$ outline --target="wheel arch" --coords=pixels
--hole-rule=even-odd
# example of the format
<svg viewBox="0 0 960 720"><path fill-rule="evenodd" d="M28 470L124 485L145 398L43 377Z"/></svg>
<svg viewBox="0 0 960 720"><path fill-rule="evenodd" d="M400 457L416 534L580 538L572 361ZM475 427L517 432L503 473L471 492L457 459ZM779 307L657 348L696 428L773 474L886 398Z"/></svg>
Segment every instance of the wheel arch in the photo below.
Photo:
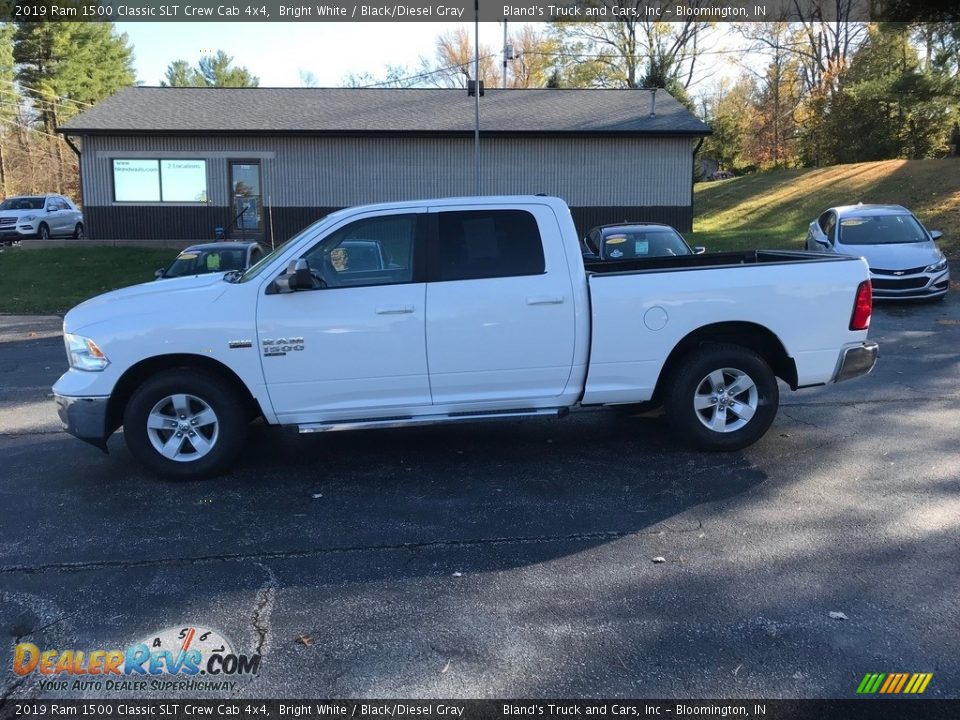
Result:
<svg viewBox="0 0 960 720"><path fill-rule="evenodd" d="M160 372L177 369L200 370L219 377L231 385L249 408L252 419L263 414L258 402L246 385L234 371L218 360L205 356L183 353L150 357L135 364L126 370L117 382L110 396L107 409L107 435L113 433L122 423L124 412L131 397L135 391L146 379Z"/></svg>
<svg viewBox="0 0 960 720"><path fill-rule="evenodd" d="M795 390L798 385L796 362L790 357L778 336L767 328L756 323L741 321L732 321L711 324L699 328L689 333L676 344L664 362L653 396L656 401L662 399L664 389L669 381L669 377L679 360L694 350L706 344L715 343L723 343L739 345L755 352L769 364L775 375Z"/></svg>

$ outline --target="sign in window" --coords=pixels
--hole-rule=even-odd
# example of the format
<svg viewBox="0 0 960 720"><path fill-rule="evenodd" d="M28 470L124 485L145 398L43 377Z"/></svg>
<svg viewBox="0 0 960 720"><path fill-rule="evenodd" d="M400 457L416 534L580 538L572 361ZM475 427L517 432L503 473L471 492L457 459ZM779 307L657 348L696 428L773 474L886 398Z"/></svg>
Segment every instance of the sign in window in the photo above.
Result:
<svg viewBox="0 0 960 720"><path fill-rule="evenodd" d="M118 202L207 202L206 160L165 159L161 160L113 159L114 199Z"/></svg>

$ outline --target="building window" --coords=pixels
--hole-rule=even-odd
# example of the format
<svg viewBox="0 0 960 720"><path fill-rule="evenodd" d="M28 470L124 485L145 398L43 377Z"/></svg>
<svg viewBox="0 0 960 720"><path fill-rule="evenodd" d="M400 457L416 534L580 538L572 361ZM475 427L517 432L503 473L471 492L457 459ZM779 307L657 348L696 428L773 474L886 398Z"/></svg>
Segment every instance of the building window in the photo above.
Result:
<svg viewBox="0 0 960 720"><path fill-rule="evenodd" d="M186 159L113 159L114 198L115 202L207 202L206 161Z"/></svg>

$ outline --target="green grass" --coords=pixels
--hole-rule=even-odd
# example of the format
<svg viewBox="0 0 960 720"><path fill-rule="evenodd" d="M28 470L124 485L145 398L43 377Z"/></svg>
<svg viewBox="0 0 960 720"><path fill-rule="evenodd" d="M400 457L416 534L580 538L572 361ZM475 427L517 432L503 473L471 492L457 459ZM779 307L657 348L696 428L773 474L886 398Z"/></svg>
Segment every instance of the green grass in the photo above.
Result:
<svg viewBox="0 0 960 720"><path fill-rule="evenodd" d="M0 250L0 313L62 313L84 300L109 290L151 280L156 269L168 265L176 255L176 250L160 249L96 247L28 250L7 247Z"/></svg>
<svg viewBox="0 0 960 720"><path fill-rule="evenodd" d="M949 256L960 257L960 157L938 160L894 160L833 166L819 169L799 169L767 171L729 180L696 184L694 206L694 231L688 238L691 244L704 245L711 251L762 248L802 248L808 225L828 207L845 204L866 203L897 203L911 209L930 230L941 230L945 235L940 245Z"/></svg>

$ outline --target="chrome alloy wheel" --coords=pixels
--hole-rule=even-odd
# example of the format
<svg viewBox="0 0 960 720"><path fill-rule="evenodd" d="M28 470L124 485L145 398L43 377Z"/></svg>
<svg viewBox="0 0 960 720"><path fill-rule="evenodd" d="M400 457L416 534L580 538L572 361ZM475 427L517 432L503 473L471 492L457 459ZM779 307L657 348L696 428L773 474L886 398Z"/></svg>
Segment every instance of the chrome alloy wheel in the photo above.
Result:
<svg viewBox="0 0 960 720"><path fill-rule="evenodd" d="M696 414L701 423L710 430L723 433L734 432L744 427L755 414L759 403L759 395L755 382L745 372L732 368L723 368L714 371L702 379L697 388L693 401Z"/></svg>
<svg viewBox="0 0 960 720"><path fill-rule="evenodd" d="M198 460L209 453L217 441L219 430L219 422L215 412L205 401L193 395L185 394L168 395L155 404L147 418L147 434L152 445L159 454L168 459L179 462L190 462Z"/></svg>

